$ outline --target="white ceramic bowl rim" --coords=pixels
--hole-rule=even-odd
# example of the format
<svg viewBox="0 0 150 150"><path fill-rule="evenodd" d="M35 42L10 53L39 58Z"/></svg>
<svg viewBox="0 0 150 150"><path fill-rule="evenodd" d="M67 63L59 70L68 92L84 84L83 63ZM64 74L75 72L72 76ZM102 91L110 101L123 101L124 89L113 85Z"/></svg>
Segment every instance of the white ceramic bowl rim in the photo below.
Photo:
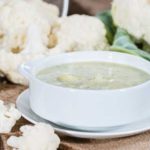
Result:
<svg viewBox="0 0 150 150"><path fill-rule="evenodd" d="M117 89L94 90L90 89L82 89L66 87L56 85L47 83L43 81L42 81L36 77L36 74L38 71L35 73L32 72L34 67L34 70L37 66L35 68L35 65L39 62L43 63L42 62L42 61L51 59L56 57L70 57L70 55L73 56L75 54L88 54L90 55L92 53L98 54L99 53L107 53L111 55L121 55L127 58L129 57L132 58L137 59L137 61L142 61L150 65L150 62L149 62L146 60L137 56L132 55L124 53L108 51L89 51L87 52L75 52L60 54L56 54L52 56L49 56L32 61L22 64L19 68L19 70L29 81L34 79L35 80L43 84L51 87L56 88L75 91L86 92L116 92L120 91L121 92L138 89L143 88L148 85L150 84L150 80L135 86L125 88ZM140 68L136 67L139 69L143 70L144 69ZM63 63L61 64L65 64L67 63ZM122 63L117 63L120 64ZM47 67L42 67L45 68ZM106 60L105 62L107 62Z"/></svg>

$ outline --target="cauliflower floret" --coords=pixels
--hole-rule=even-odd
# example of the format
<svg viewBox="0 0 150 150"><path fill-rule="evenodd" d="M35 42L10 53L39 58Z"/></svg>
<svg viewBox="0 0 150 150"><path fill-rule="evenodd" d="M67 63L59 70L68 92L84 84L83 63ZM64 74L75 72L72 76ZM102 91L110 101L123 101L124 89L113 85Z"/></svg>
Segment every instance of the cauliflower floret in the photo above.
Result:
<svg viewBox="0 0 150 150"><path fill-rule="evenodd" d="M28 85L28 82L19 72L18 66L19 68L20 64L22 64L28 61L33 60L40 58L41 58L45 55L38 53L40 54L29 54L31 55L20 53L22 54L17 54L9 53L4 50L1 50L0 53L0 69L8 79L14 83L25 85Z"/></svg>
<svg viewBox="0 0 150 150"><path fill-rule="evenodd" d="M34 126L32 126L26 125L21 127L20 130L23 133L22 136L18 137L13 136L8 139L7 144L12 147L16 149L14 150L56 150L58 147L60 143L60 139L59 138L54 132L54 130L50 125L42 123L39 123Z"/></svg>
<svg viewBox="0 0 150 150"><path fill-rule="evenodd" d="M0 102L0 133L9 133L14 125L15 125L16 121L20 119L21 115L21 113L16 109L14 104L10 104L4 105L4 103L1 99Z"/></svg>
<svg viewBox="0 0 150 150"><path fill-rule="evenodd" d="M150 21L149 23L150 17L150 1L148 0L123 0L125 1L119 0L114 0L112 4L112 14L114 21L115 24L120 27L128 31L128 33L132 35L137 40L145 40L149 45L150 43Z"/></svg>
<svg viewBox="0 0 150 150"><path fill-rule="evenodd" d="M3 49L17 53L24 49L26 47L27 41L27 35L28 27L33 24L35 24L41 31L41 35L42 42L45 47L47 46L49 41L48 36L51 31L51 26L53 23L58 17L58 8L55 6L47 3L41 0L6 0L3 2L1 2L0 7L0 48Z"/></svg>
<svg viewBox="0 0 150 150"><path fill-rule="evenodd" d="M28 83L26 79L18 72L18 67L22 64L28 61L37 59L43 57L46 50L47 49L43 46L42 41L40 34L40 30L38 30L39 28L35 25L31 25L28 30L27 37L27 44L24 50L19 53L16 54L16 53L6 51L5 49L0 50L0 70L5 74L8 79L14 83L22 84L23 85L27 85Z"/></svg>
<svg viewBox="0 0 150 150"><path fill-rule="evenodd" d="M61 18L57 20L53 29L53 31L50 37L50 47L52 47L52 49L50 49L50 52L65 52L85 50L104 50L108 46L106 38L106 30L103 23L98 19L95 17L88 16L84 15L71 15L73 16L65 17Z"/></svg>

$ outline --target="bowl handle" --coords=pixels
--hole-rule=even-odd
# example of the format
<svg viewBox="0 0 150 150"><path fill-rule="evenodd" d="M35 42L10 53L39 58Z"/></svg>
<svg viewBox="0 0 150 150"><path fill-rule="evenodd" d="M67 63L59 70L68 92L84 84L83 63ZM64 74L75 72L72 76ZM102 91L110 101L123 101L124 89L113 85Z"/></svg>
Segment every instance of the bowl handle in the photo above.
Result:
<svg viewBox="0 0 150 150"><path fill-rule="evenodd" d="M26 78L29 80L31 79L31 67L26 64L22 64L19 68L19 72Z"/></svg>

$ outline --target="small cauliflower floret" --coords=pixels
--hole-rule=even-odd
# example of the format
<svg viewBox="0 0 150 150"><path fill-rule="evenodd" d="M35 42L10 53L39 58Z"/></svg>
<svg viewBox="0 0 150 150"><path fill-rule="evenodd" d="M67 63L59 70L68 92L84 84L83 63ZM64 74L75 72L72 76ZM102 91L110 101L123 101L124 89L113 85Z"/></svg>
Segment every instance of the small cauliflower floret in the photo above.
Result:
<svg viewBox="0 0 150 150"><path fill-rule="evenodd" d="M120 27L124 29L130 34L137 40L145 40L149 45L150 43L150 1L148 0L114 0L112 4L112 14L114 21L115 24Z"/></svg>
<svg viewBox="0 0 150 150"><path fill-rule="evenodd" d="M16 121L20 119L21 115L21 113L16 109L14 104L10 104L4 105L4 103L1 99L0 102L0 133L9 133L14 125L15 125Z"/></svg>
<svg viewBox="0 0 150 150"><path fill-rule="evenodd" d="M20 130L22 132L22 136L18 137L13 136L8 139L7 144L12 147L15 149L13 150L55 150L59 147L60 141L59 137L54 133L54 130L50 125L42 123L39 123L34 126L32 126L26 125L21 127Z"/></svg>
<svg viewBox="0 0 150 150"><path fill-rule="evenodd" d="M53 28L53 31L51 36L50 37L50 44L52 49L50 49L50 52L68 52L72 51L89 50L103 50L107 48L108 44L107 45L106 34L106 30L103 23L98 19L95 17L88 16L84 15L71 15L73 16L65 17L58 19Z"/></svg>

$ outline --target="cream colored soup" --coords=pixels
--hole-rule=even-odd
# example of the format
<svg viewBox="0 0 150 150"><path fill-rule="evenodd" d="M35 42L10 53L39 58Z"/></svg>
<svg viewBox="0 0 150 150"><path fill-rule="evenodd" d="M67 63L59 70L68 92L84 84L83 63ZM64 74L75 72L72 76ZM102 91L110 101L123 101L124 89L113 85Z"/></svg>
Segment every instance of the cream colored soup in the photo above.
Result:
<svg viewBox="0 0 150 150"><path fill-rule="evenodd" d="M98 62L79 62L81 63L76 63L64 64L47 68L44 69L37 73L37 77L41 80L50 84L66 87L82 89L91 89L95 90L108 89L118 89L132 87L132 86L136 86L150 80L150 74L136 68L124 65L112 63Z"/></svg>

